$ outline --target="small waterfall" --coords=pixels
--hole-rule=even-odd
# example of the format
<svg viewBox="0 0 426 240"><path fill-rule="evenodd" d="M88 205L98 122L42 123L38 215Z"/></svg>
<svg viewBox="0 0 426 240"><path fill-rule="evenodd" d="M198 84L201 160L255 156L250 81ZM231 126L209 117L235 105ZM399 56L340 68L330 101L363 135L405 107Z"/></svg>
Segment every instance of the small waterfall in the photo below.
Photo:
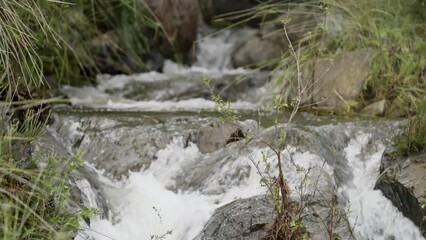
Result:
<svg viewBox="0 0 426 240"><path fill-rule="evenodd" d="M201 84L202 75L206 75L224 79L228 75L236 76L246 71L232 69L230 63L230 52L238 42L255 33L250 30L227 31L199 40L198 63L190 68L167 62L163 73L154 72L125 76L98 76L98 85L78 88L69 86L62 89L71 99L74 106L82 106L84 110L66 109L56 109L57 120L52 127L64 138L68 138L73 150L82 150L88 166L97 168L99 183L96 187L90 181L80 180L77 184L85 196L85 206L97 208L97 194L101 192L108 209L107 217L94 217L77 238L98 240L115 239L126 240L147 239L190 240L197 236L217 208L237 199L250 197L266 193L266 189L261 186L256 164L263 168L262 159L265 154L269 156L273 172L277 167L272 151L254 140L243 145L237 142L229 144L215 152L206 154L201 153L193 138L197 132L215 122L217 115L212 113L215 103L208 98L210 92ZM416 226L402 215L380 192L373 189L378 173L381 156L385 147L384 142L394 124L390 122L372 122L366 121L348 122L325 119L307 119L302 118L294 128L297 133L283 154L285 173L292 189L296 188L304 176L299 169L312 169L310 177L318 180L318 186L335 188L341 205L349 209L348 216L349 225L357 240L372 239L424 239ZM268 112L264 112L254 95L246 94L244 101L236 90L228 95L237 96L231 107L245 114L245 118L273 122ZM256 134L263 136L270 134L275 128L259 128Z"/></svg>
<svg viewBox="0 0 426 240"><path fill-rule="evenodd" d="M360 132L356 137L352 138L348 145L344 150L350 169L353 173L353 179L349 181L339 189L340 193L348 197L347 205L350 209L349 215L349 220L355 234L356 239L373 239L377 240L400 239L410 239L417 240L424 239L416 226L411 221L404 217L390 201L378 190L373 190L375 183L379 176L379 169L381 157L386 147L381 143L371 146L371 134Z"/></svg>

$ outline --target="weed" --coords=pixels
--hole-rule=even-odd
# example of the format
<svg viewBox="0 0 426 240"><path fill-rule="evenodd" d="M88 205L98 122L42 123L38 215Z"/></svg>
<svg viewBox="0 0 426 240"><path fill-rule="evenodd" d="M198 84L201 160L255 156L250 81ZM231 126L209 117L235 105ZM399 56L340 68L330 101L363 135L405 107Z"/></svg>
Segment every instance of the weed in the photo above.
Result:
<svg viewBox="0 0 426 240"><path fill-rule="evenodd" d="M397 151L396 150L396 155L404 157L419 153L426 151L426 101L423 101L420 105L419 109L419 113L415 116L409 119L407 125L402 129L401 133L396 135L392 139L393 144Z"/></svg>
<svg viewBox="0 0 426 240"><path fill-rule="evenodd" d="M0 239L69 239L75 236L80 226L80 221L85 217L93 215L97 212L93 209L81 209L71 201L71 187L69 183L69 177L81 164L79 156L60 162L53 154L43 157L38 153L32 153L31 143L44 133L44 123L39 121L37 114L28 112L22 124L10 124L0 138L0 223L1 227L0 234Z"/></svg>

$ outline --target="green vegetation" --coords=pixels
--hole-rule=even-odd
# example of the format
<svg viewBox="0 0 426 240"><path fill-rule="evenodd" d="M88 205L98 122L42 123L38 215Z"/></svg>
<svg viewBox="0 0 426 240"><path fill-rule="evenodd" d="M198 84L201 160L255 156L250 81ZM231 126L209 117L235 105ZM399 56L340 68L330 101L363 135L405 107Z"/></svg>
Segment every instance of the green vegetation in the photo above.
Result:
<svg viewBox="0 0 426 240"><path fill-rule="evenodd" d="M426 151L426 103L424 100L420 105L419 110L419 114L409 119L407 125L403 128L401 133L394 136L392 140L393 144L396 149L396 155L399 156L404 157L424 152Z"/></svg>
<svg viewBox="0 0 426 240"><path fill-rule="evenodd" d="M42 135L44 131L44 123L38 119L38 115L28 111L22 123L10 124L1 120L2 130L0 140L0 239L69 239L75 236L80 226L79 224L82 219L89 216L97 211L90 209L82 209L74 204L71 198L71 188L69 184L69 177L77 168L82 163L78 156L71 159L60 161L52 154L45 156L32 152L32 142Z"/></svg>
<svg viewBox="0 0 426 240"><path fill-rule="evenodd" d="M158 41L167 41L155 21L153 21L144 5L131 0L93 1L75 0L70 2L45 0L41 1L33 0L4 0L0 5L0 19L2 23L0 30L0 45L2 50L0 54L0 82L2 99L12 99L12 96L38 94L49 85L55 85L62 82L80 82L85 79L92 80L97 72L128 73L149 69L149 63L144 60L151 50L152 45L157 43L153 39L155 34ZM47 83L46 78L53 79Z"/></svg>
<svg viewBox="0 0 426 240"><path fill-rule="evenodd" d="M0 100L12 105L29 99L46 97L48 88L56 84L91 81L98 72L117 73L129 73L155 69L155 63L145 60L154 58L155 51L159 51L163 57L175 57L175 50L142 1L126 0L74 0L70 1L38 0L3 0L0 4ZM361 0L357 1L337 0L323 0L319 5L317 1L306 1L303 10L314 14L315 18L304 19L304 24L300 24L299 19L282 19L282 24L289 44L289 50L279 59L281 68L286 70L286 75L281 78L281 96L275 99L274 108L278 111L291 108L292 112L289 123L299 109L311 103L298 84L295 95L290 97L292 87L287 88L287 82L296 79L299 85L304 78L304 68L320 58L332 58L343 52L370 47L375 53L370 73L364 87L362 105L383 99L389 100L396 116L416 114L408 123L402 133L393 139L399 155L406 156L425 151L426 141L426 111L423 107L426 94L426 26L426 0ZM0 119L0 238L5 239L68 239L75 235L81 219L93 210L80 211L72 204L68 177L80 162L78 157L61 163L52 155L44 158L28 151L33 141L43 133L44 123L32 112L20 109L19 116L11 110L15 124L2 113ZM279 147L268 145L274 153L280 167L278 176L263 175L262 182L273 197L277 220L272 230L274 234L302 238L304 233L297 210L293 209L281 162L281 156L286 144L286 131L281 131L279 138ZM286 13L290 5L266 3L253 11L244 11L231 22L268 21ZM213 98L224 117L223 121L238 121L238 116L225 101L212 91ZM335 21L338 31L329 28L323 15ZM269 161L265 155L263 161L268 168ZM297 41L292 41L301 35L305 36ZM205 83L209 86L210 82L206 78Z"/></svg>
<svg viewBox="0 0 426 240"><path fill-rule="evenodd" d="M294 100L294 80L300 72L304 81L309 80L312 66L319 59L333 59L340 54L358 49L370 48L373 52L374 56L369 74L364 84L363 93L359 102L349 103L349 111L356 110L373 102L385 99L389 102L390 107L385 113L393 117L406 116L417 112L418 106L426 94L426 21L426 2L422 0L393 1L387 0L370 1L366 0L355 1L335 0L324 0L322 1L306 1L297 4L281 3L265 3L253 10L248 10L242 13L247 18L235 24L242 24L257 18L262 26L273 24L277 25L278 21L272 19L278 16L291 42L289 50L294 49L300 60L300 70L297 69L291 51L284 52L281 57L259 65L258 68L269 68L274 65L277 70L284 70L284 74L276 79L277 87L281 98L289 104ZM272 39L279 29L263 37ZM286 38L282 32L281 38ZM292 13L291 9L298 13ZM307 106L313 103L307 102Z"/></svg>
<svg viewBox="0 0 426 240"><path fill-rule="evenodd" d="M331 15L340 16L346 19L342 25L342 29L338 36L333 38L331 43L334 48L330 48L331 53L337 53L341 51L347 51L359 48L372 48L376 53L371 71L364 88L364 101L368 102L383 99L391 100L396 108L402 109L406 113L415 113L419 103L424 97L426 93L425 68L426 62L426 15L424 11L426 2L422 0L394 1L383 0L375 1L362 0L356 1L331 0L326 2Z"/></svg>

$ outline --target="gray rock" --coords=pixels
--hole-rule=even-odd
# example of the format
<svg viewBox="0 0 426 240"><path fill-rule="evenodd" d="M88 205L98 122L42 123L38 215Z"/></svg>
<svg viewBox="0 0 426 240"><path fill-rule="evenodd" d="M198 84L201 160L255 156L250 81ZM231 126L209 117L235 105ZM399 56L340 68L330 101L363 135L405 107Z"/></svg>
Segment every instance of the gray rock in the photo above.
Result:
<svg viewBox="0 0 426 240"><path fill-rule="evenodd" d="M144 0L152 12L160 23L162 28L168 36L168 40L172 43L174 47L178 49L180 53L188 54L191 49L196 38L198 22L201 12L199 5L198 0L182 0L178 1L170 0Z"/></svg>
<svg viewBox="0 0 426 240"><path fill-rule="evenodd" d="M371 116L383 116L385 113L387 105L387 103L386 99L385 99L373 103L363 108L360 113L364 115Z"/></svg>
<svg viewBox="0 0 426 240"><path fill-rule="evenodd" d="M211 218L206 224L202 231L194 240L206 240L225 239L229 240L234 239L261 239L264 237L268 236L268 224L272 222L274 218L273 209L269 198L264 195L254 197L245 199L239 199L217 209Z"/></svg>
<svg viewBox="0 0 426 240"><path fill-rule="evenodd" d="M279 43L272 41L268 39L264 39L260 36L256 36L250 40L232 53L232 60L234 67L255 67L259 65L264 64L272 60L279 60L282 54L288 50L286 46L284 46Z"/></svg>
<svg viewBox="0 0 426 240"><path fill-rule="evenodd" d="M425 237L426 237L426 209L422 208L422 204L424 204L426 200L426 152L418 155L407 158L403 162L390 167L384 171L376 182L375 189L379 189L403 214L406 217L413 221L416 225L420 227Z"/></svg>
<svg viewBox="0 0 426 240"><path fill-rule="evenodd" d="M271 200L266 194L245 199L239 199L217 209L211 218L206 224L200 234L193 240L234 239L254 240L263 239L269 239L270 235L269 231L275 218ZM322 205L319 201L311 203L307 208L307 214L303 214L302 222L309 234L309 239L318 240L325 240L329 239L329 233L323 223L329 224L331 220L329 216L330 210L326 205ZM337 215L338 209L333 220L333 233L334 239L353 239L349 229L346 224L346 216L341 212Z"/></svg>
<svg viewBox="0 0 426 240"><path fill-rule="evenodd" d="M395 156L396 151L397 151L395 147L391 146L390 147L386 147L386 148L382 156L379 169L380 174L381 174L387 169L390 167L399 163L404 160L402 160L396 157Z"/></svg>
<svg viewBox="0 0 426 240"><path fill-rule="evenodd" d="M229 143L239 141L240 139L245 137L243 131L244 131L239 125L232 123L226 124L218 122L213 124L209 127L201 130L198 136L197 143L200 152L205 153L210 153L215 151L223 147Z"/></svg>
<svg viewBox="0 0 426 240"><path fill-rule="evenodd" d="M314 80L315 84L313 90L315 93L313 96L313 102L318 104L316 105L332 108L338 108L347 107L358 101L362 93L364 81L368 75L373 56L373 52L369 49L359 49L359 50L348 52L337 57L331 61L328 59L322 59L316 62L314 69Z"/></svg>
<svg viewBox="0 0 426 240"><path fill-rule="evenodd" d="M88 206L84 205L87 197L77 185L77 181L86 180L96 195L95 200L97 206L103 213L103 217L108 217L108 208L105 196L104 190L101 185L98 174L92 169L86 165L82 165L76 172L71 174L69 183L71 186L71 198L79 207L83 208ZM54 155L58 161L67 161L74 156L73 154L67 146L67 141L57 134L57 132L48 128L44 135L40 138L33 142L31 147L34 148L34 156L39 157L41 162L45 162L49 156Z"/></svg>
<svg viewBox="0 0 426 240"><path fill-rule="evenodd" d="M333 232L333 239L342 239L353 240L355 239L352 235L350 226L347 217L346 212L341 208L337 202L337 197L330 192L326 197L330 197L332 199L318 199L314 200L307 206L304 214L302 218L302 222L304 226L309 234L309 240L326 240L330 239L330 228ZM332 206L331 201L335 201L334 202Z"/></svg>
<svg viewBox="0 0 426 240"><path fill-rule="evenodd" d="M232 55L232 60L235 67L255 67L261 64L270 63L279 61L281 56L287 52L289 48L288 38L290 40L293 46L296 46L305 44L308 36L318 36L318 23L323 17L323 15L317 12L309 5L298 5L287 12L287 8L282 15L274 20L261 25L260 34L254 37L235 50ZM283 20L286 19L291 19L291 21L286 25L287 35L285 34Z"/></svg>

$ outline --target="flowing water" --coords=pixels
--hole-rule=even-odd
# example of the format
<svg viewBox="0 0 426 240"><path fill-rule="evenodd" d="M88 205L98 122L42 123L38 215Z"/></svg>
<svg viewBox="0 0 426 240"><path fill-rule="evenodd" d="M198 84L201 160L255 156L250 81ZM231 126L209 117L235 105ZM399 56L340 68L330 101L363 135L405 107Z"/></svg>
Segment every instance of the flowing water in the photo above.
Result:
<svg viewBox="0 0 426 240"><path fill-rule="evenodd" d="M80 232L76 239L115 239L119 240L158 239L192 239L196 237L217 208L234 200L264 194L266 190L260 183L260 177L255 166L264 169L263 157L267 156L272 166L271 174L276 173L277 166L273 152L258 139L266 139L273 143L279 127L271 126L275 115L263 110L266 79L264 75L257 73L256 77L242 69L230 69L229 64L229 51L237 42L254 33L250 31L229 32L201 41L198 62L195 67L187 68L167 62L163 73L152 72L129 76L98 76L98 85L86 87L66 87L62 90L72 99L74 108L64 107L56 110L54 124L48 129L57 141L65 144L70 152L82 151L86 169L76 183L83 194L82 202L85 206L104 209L104 215L91 218L89 223L81 222L86 229ZM379 191L372 190L379 173L380 160L386 145L386 140L400 123L396 121L380 121L333 119L302 114L297 116L288 137L289 145L283 153L285 175L293 191L293 197L297 198L297 188L305 176L306 169L310 169L308 177L315 180L307 185L307 192L318 190L335 193L341 207L349 210L347 214L348 224L356 239L424 239L415 225L403 216ZM213 153L202 153L194 139L198 132L216 121L218 116L214 111L215 103L209 100L210 91L202 84L202 77L208 75L225 96L233 100L232 107L242 114L241 124L255 136L252 140L231 143ZM239 83L234 87L222 88L230 82Z"/></svg>

